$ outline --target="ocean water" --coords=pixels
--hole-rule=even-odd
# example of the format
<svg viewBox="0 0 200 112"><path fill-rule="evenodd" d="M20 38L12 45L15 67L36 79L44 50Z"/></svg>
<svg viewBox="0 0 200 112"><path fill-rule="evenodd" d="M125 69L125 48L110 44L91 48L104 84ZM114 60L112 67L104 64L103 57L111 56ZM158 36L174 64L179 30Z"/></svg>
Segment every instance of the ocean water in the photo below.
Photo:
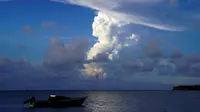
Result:
<svg viewBox="0 0 200 112"><path fill-rule="evenodd" d="M9 92L0 92L0 112L200 112L200 92L194 91L138 91L11 91ZM65 108L59 109L44 108L40 109L32 109L27 107L23 103L23 101L31 97L31 96L35 96L37 100L38 99L47 99L50 94L64 95L67 96L74 97L81 96L85 96L87 95L88 97L84 103L82 107Z"/></svg>

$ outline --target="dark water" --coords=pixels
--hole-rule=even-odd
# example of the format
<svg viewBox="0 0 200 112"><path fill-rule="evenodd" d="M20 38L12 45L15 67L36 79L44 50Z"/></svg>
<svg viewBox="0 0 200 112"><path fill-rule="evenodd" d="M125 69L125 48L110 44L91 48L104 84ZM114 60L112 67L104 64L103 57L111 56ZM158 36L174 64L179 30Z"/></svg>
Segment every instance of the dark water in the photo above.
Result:
<svg viewBox="0 0 200 112"><path fill-rule="evenodd" d="M30 91L26 92L22 91L18 91L14 92L0 92L0 112L200 112L200 92L188 92L178 91L174 92L170 91ZM64 95L72 97L80 96L84 96L87 95L88 97L84 104L85 107L72 108L58 109L32 109L28 108L23 105L23 101L27 99L31 96L36 96L36 99L47 99L50 94Z"/></svg>

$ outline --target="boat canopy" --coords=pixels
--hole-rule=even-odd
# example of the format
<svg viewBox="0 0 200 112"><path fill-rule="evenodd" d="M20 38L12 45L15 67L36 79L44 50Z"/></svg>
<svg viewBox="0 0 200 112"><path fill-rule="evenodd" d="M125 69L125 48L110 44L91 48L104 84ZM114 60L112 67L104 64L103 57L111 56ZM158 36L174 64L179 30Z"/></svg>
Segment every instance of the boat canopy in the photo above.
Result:
<svg viewBox="0 0 200 112"><path fill-rule="evenodd" d="M50 97L56 97L56 95L50 95Z"/></svg>

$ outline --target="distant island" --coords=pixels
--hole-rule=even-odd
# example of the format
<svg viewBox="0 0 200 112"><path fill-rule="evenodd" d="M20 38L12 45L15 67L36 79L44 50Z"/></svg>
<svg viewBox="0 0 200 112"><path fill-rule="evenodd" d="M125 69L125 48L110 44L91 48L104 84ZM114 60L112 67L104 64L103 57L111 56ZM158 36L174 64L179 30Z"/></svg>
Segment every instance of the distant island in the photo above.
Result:
<svg viewBox="0 0 200 112"><path fill-rule="evenodd" d="M174 86L172 90L184 90L186 91L191 90L200 90L200 85L182 85L178 86Z"/></svg>

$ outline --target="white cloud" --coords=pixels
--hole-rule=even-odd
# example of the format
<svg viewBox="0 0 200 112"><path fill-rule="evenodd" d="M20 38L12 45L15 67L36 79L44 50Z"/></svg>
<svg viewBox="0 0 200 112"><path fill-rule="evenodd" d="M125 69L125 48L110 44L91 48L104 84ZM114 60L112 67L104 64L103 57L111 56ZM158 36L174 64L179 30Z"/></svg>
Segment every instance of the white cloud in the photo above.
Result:
<svg viewBox="0 0 200 112"><path fill-rule="evenodd" d="M100 76L104 76L103 77L106 75L104 69L102 68L101 67L99 64L95 63L91 63L89 64L84 64L84 68L82 72L83 75L90 76L98 76L96 77Z"/></svg>
<svg viewBox="0 0 200 112"><path fill-rule="evenodd" d="M71 4L78 5L91 8L100 11L100 12L122 21L130 23L139 24L159 29L163 30L176 31L180 31L185 30L185 28L182 24L180 25L176 25L173 23L179 22L181 20L170 17L170 13L172 16L176 15L177 17L177 12L181 17L179 18L183 17L182 15L183 11L181 12L180 10L172 12L172 10L170 6L170 1L166 0L108 0L59 0L51 0L53 1L65 3L69 3ZM165 14L167 15L162 15Z"/></svg>
<svg viewBox="0 0 200 112"><path fill-rule="evenodd" d="M92 25L93 29L93 36L94 36L98 38L98 42L93 45L93 46L88 53L88 59L92 59L97 56L103 56L98 54L108 54L107 57L109 59L114 59L117 54L116 54L121 48L126 47L127 44L131 44L136 43L138 38L132 33L134 32L126 31L125 27L127 24L126 22L120 21L101 12L100 13L99 11L98 16L96 16Z"/></svg>

